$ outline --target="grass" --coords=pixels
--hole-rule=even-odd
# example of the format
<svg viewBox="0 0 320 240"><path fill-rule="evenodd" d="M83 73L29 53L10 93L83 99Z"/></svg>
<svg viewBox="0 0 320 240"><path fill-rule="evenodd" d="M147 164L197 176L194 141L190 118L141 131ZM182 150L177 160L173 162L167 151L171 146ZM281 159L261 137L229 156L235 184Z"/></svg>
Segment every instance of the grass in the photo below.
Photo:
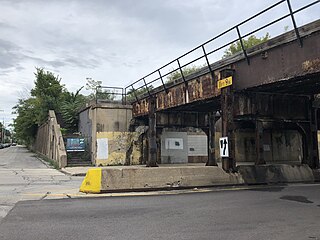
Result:
<svg viewBox="0 0 320 240"><path fill-rule="evenodd" d="M60 169L58 163L57 163L53 160L49 158L44 155L37 153L34 155L33 156L38 158L44 161L50 165L52 167L58 170Z"/></svg>

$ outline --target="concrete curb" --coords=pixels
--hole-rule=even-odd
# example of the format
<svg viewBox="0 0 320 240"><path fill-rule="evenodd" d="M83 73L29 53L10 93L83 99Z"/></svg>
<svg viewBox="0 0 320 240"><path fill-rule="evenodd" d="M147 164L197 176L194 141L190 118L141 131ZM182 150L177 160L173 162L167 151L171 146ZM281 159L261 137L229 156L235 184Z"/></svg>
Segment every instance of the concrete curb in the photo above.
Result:
<svg viewBox="0 0 320 240"><path fill-rule="evenodd" d="M64 168L61 168L60 171L65 174L71 176L86 176L87 172L74 172L74 173L69 171Z"/></svg>

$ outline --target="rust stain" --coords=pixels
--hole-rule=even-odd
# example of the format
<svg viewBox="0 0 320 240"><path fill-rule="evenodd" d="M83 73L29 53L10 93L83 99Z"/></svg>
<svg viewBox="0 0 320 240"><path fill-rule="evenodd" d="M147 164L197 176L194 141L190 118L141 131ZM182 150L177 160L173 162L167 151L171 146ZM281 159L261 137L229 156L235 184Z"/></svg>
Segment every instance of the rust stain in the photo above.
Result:
<svg viewBox="0 0 320 240"><path fill-rule="evenodd" d="M318 57L317 59L304 61L302 64L302 70L305 72L311 73L313 72L320 71L320 60Z"/></svg>

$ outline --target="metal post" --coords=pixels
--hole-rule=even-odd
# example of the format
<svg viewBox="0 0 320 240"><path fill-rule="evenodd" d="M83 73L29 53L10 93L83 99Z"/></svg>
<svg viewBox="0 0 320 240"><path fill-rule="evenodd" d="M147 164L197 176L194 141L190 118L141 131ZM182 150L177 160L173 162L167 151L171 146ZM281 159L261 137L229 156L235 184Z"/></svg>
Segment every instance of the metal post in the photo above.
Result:
<svg viewBox="0 0 320 240"><path fill-rule="evenodd" d="M318 109L316 108L314 109L312 109L312 122L311 126L312 134L312 141L313 149L312 154L313 152L312 161L312 167L317 169L318 167L319 169L319 157L318 140L318 131L317 133L318 128L317 121Z"/></svg>
<svg viewBox="0 0 320 240"><path fill-rule="evenodd" d="M313 107L314 98L313 95L310 99L308 108L309 126L308 125L309 133L309 159L309 166L314 169L319 167L319 162L318 143L317 132L318 128L317 123L317 109Z"/></svg>
<svg viewBox="0 0 320 240"><path fill-rule="evenodd" d="M178 58L177 61L179 68L181 76L185 85L186 87L187 85L187 83L184 76L180 63Z"/></svg>
<svg viewBox="0 0 320 240"><path fill-rule="evenodd" d="M133 85L131 85L133 93L135 97L137 102L139 102L139 100L137 96L134 88Z"/></svg>
<svg viewBox="0 0 320 240"><path fill-rule="evenodd" d="M232 85L228 87L226 87L221 89L221 102L222 116L221 114L222 122L222 137L228 137L229 145L229 157L223 157L222 160L222 165L223 169L227 172L232 172L236 171L235 148L235 138L234 129L235 131L234 122L233 109L234 99ZM235 75L233 74L234 70L228 69L227 69L220 72L220 78L224 78Z"/></svg>
<svg viewBox="0 0 320 240"><path fill-rule="evenodd" d="M206 62L208 66L211 76L213 83L214 81L214 77L215 79L214 73L209 62L209 60L206 52L205 49L204 45L202 45L203 52L206 60Z"/></svg>
<svg viewBox="0 0 320 240"><path fill-rule="evenodd" d="M161 81L164 89L167 94L168 92L168 91L163 80L163 78L159 69L158 71L160 78Z"/></svg>
<svg viewBox="0 0 320 240"><path fill-rule="evenodd" d="M255 137L256 153L256 157L255 164L258 165L265 164L264 156L263 141L263 126L261 121L257 120L256 119Z"/></svg>
<svg viewBox="0 0 320 240"><path fill-rule="evenodd" d="M208 118L209 116L209 121L208 138L208 160L206 164L208 166L217 166L217 162L215 156L215 113L211 112L210 111Z"/></svg>
<svg viewBox="0 0 320 240"><path fill-rule="evenodd" d="M148 139L148 161L146 166L149 167L157 167L157 149L156 130L156 99L155 97L151 97L150 99L149 97L149 120Z"/></svg>
<svg viewBox="0 0 320 240"><path fill-rule="evenodd" d="M147 90L149 97L151 96L149 89L145 80L145 78L143 78L144 84Z"/></svg>
<svg viewBox="0 0 320 240"><path fill-rule="evenodd" d="M295 20L294 16L290 2L290 0L287 0L287 2L289 10L293 25L297 38L298 42L300 47L303 47L303 43L298 30Z"/></svg>
<svg viewBox="0 0 320 240"><path fill-rule="evenodd" d="M244 55L247 61L248 65L250 65L250 61L245 48L243 43L239 28L238 27L237 25L236 28L239 39Z"/></svg>
<svg viewBox="0 0 320 240"><path fill-rule="evenodd" d="M2 140L1 138L2 142L2 143L6 143L4 142L5 132L5 122L3 117L3 122L1 130L1 136ZM0 109L0 112L4 112L4 110Z"/></svg>

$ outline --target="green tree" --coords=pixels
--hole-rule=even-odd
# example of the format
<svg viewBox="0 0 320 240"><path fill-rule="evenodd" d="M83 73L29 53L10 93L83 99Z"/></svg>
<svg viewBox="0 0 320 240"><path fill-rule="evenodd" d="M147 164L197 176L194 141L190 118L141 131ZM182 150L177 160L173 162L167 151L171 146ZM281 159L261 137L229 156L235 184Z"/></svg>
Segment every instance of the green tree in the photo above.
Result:
<svg viewBox="0 0 320 240"><path fill-rule="evenodd" d="M187 66L183 68L182 67L182 71L184 76L185 77L200 70L203 66L199 66L191 65L192 66ZM172 82L182 77L180 70L176 70L167 76L167 83Z"/></svg>
<svg viewBox="0 0 320 240"><path fill-rule="evenodd" d="M34 98L30 98L25 100L20 99L17 105L13 107L13 113L18 115L17 116L13 124L15 131L15 137L18 139L22 140L25 144L29 145L30 144L34 141L37 131L38 126L37 121L37 114L35 110L37 100Z"/></svg>
<svg viewBox="0 0 320 240"><path fill-rule="evenodd" d="M135 101L136 99L136 95L139 99L139 95L140 96L148 92L148 89L150 92L153 88L152 84L147 87L143 87L135 90L134 91L131 89L127 92L126 96L126 100L130 102L131 101Z"/></svg>
<svg viewBox="0 0 320 240"><path fill-rule="evenodd" d="M260 38L258 38L254 35L251 35L248 39L244 39L242 40L243 42L244 48L247 49L259 44L265 42L270 39L270 37L269 33L266 33L266 35ZM242 51L242 49L240 41L238 41L230 45L228 49L226 49L222 58L225 58L235 54Z"/></svg>
<svg viewBox="0 0 320 240"><path fill-rule="evenodd" d="M80 91L84 88L82 87L75 92L77 93L64 92L63 96L63 100L60 107L60 112L62 116L67 132L71 132L69 133L75 132L78 130L78 126L79 116L78 114L82 107L84 107L86 102L87 102L87 97L84 96L80 94Z"/></svg>
<svg viewBox="0 0 320 240"><path fill-rule="evenodd" d="M18 104L12 109L17 116L13 123L17 139L24 141L28 145L32 143L35 139L38 127L40 125L47 119L49 110L53 110L57 113L63 112L62 114L63 118L66 122L68 127L74 129L77 122L77 111L84 101L85 97L80 97L79 92L81 89L75 94L69 93L61 83L61 79L52 73L36 67L35 80L35 87L30 91L31 97L24 99L19 99Z"/></svg>
<svg viewBox="0 0 320 240"><path fill-rule="evenodd" d="M88 78L87 77L86 90L90 90L92 91L90 95L88 97L89 100L98 99L111 100L115 99L114 98L113 94L109 91L107 90L103 90L102 86L101 88L102 81L92 80L94 79Z"/></svg>
<svg viewBox="0 0 320 240"><path fill-rule="evenodd" d="M31 91L31 96L35 98L35 105L34 110L37 114L37 118L36 123L39 124L46 120L49 110L53 110L59 113L59 105L63 91L65 91L64 85L61 85L59 77L48 71L46 72L40 68L36 68L36 72L35 75L36 79L34 83L35 83L35 87Z"/></svg>

